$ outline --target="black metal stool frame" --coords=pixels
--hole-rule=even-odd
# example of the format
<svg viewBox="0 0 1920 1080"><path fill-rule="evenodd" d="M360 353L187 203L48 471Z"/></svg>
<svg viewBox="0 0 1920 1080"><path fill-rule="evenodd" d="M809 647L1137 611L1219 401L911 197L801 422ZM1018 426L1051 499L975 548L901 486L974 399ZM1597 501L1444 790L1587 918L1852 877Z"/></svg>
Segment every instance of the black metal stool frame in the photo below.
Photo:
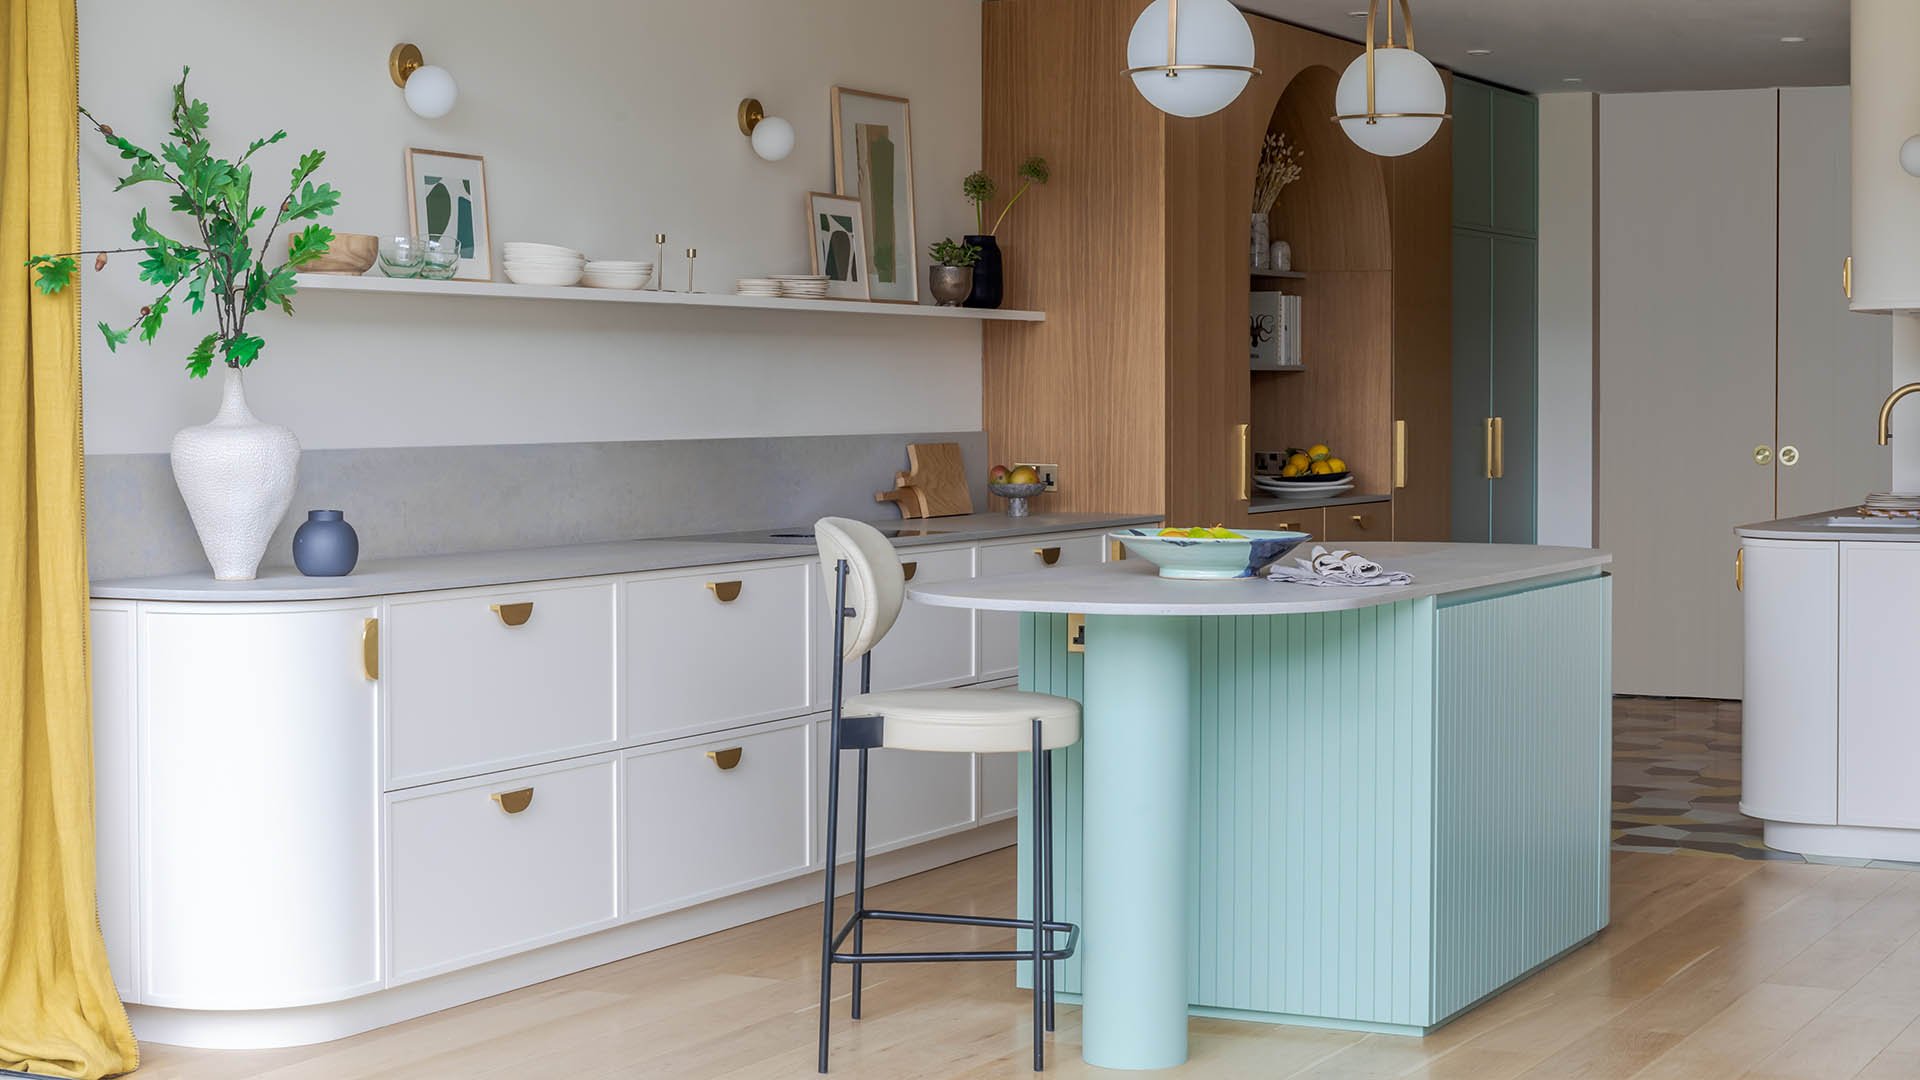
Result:
<svg viewBox="0 0 1920 1080"><path fill-rule="evenodd" d="M1054 1030L1054 962L1072 957L1077 947L1079 927L1053 920L1052 809L1052 762L1044 746L1042 722L1032 722L1033 891L1031 919L1003 918L867 909L864 898L869 750L882 746L883 717L843 718L845 619L857 613L846 604L848 564L843 558L835 567L834 637L827 810L818 1058L818 1072L828 1073L830 1011L833 965L844 964L852 966L851 1018L860 1019L863 965L871 963L936 963L1028 960L1033 963L1033 1069L1044 1070L1044 1032ZM1026 930L1032 932L1031 949L869 953L863 950L863 926L867 920L925 923ZM834 928L841 751L858 750L853 911L844 923ZM861 655L861 694L871 692L871 652ZM1054 948L1053 935L1067 933L1066 945ZM852 951L839 951L850 935Z"/></svg>

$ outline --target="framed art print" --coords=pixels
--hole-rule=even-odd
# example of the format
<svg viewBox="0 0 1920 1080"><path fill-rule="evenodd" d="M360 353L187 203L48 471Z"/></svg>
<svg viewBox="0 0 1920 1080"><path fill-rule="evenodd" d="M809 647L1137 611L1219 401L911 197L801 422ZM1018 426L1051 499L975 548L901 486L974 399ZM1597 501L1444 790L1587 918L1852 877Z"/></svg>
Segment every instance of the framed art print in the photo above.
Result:
<svg viewBox="0 0 1920 1080"><path fill-rule="evenodd" d="M835 86L832 90L835 184L838 194L859 199L864 213L871 299L911 304L919 301L911 137L908 99Z"/></svg>
<svg viewBox="0 0 1920 1080"><path fill-rule="evenodd" d="M868 245L860 200L853 197L818 192L808 194L808 213L812 272L828 277L828 296L840 299L871 300L867 253Z"/></svg>
<svg viewBox="0 0 1920 1080"><path fill-rule="evenodd" d="M484 162L482 156L442 151L408 148L406 158L410 233L423 238L454 237L462 258L452 280L473 281L492 281L492 269Z"/></svg>

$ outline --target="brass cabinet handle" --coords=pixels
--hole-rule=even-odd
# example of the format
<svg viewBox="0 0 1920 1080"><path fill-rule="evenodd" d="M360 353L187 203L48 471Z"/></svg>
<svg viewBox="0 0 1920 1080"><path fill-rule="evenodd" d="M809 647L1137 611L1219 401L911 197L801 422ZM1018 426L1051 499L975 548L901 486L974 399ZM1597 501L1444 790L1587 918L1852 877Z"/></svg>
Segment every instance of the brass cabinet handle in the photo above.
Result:
<svg viewBox="0 0 1920 1080"><path fill-rule="evenodd" d="M1395 420L1393 430L1393 486L1397 489L1404 489L1407 485L1407 422L1403 420Z"/></svg>
<svg viewBox="0 0 1920 1080"><path fill-rule="evenodd" d="M1753 453L1753 459L1757 465L1765 466L1771 464L1773 459L1773 452L1771 447L1765 445L1755 446Z"/></svg>
<svg viewBox="0 0 1920 1080"><path fill-rule="evenodd" d="M1110 541L1110 552L1109 561L1124 561L1127 557L1127 549L1125 544L1118 540Z"/></svg>
<svg viewBox="0 0 1920 1080"><path fill-rule="evenodd" d="M506 814L513 815L523 812L530 806L534 792L532 787L492 793L490 797Z"/></svg>
<svg viewBox="0 0 1920 1080"><path fill-rule="evenodd" d="M1795 446L1788 445L1780 448L1778 455L1778 459L1781 465L1788 467L1794 467L1800 459L1800 453Z"/></svg>
<svg viewBox="0 0 1920 1080"><path fill-rule="evenodd" d="M917 572L917 561L903 561L901 564L904 580L911 581L914 579Z"/></svg>
<svg viewBox="0 0 1920 1080"><path fill-rule="evenodd" d="M1494 479L1494 420L1489 416L1483 420L1483 471L1485 479Z"/></svg>
<svg viewBox="0 0 1920 1080"><path fill-rule="evenodd" d="M1239 493L1238 498L1242 501L1250 501L1252 496L1250 436L1250 424L1242 423L1237 426Z"/></svg>
<svg viewBox="0 0 1920 1080"><path fill-rule="evenodd" d="M1369 527L1370 516L1365 514L1355 514L1351 516L1351 520L1355 527L1363 530Z"/></svg>
<svg viewBox="0 0 1920 1080"><path fill-rule="evenodd" d="M1276 528L1281 531L1299 531L1300 527L1299 523L1281 521L1276 523Z"/></svg>
<svg viewBox="0 0 1920 1080"><path fill-rule="evenodd" d="M1843 292L1846 298L1850 300L1853 294L1852 281L1852 259L1850 255L1844 259L1842 276Z"/></svg>
<svg viewBox="0 0 1920 1080"><path fill-rule="evenodd" d="M739 765L743 755L743 748L737 746L718 750L708 751L705 756L715 764L721 771L730 771Z"/></svg>
<svg viewBox="0 0 1920 1080"><path fill-rule="evenodd" d="M361 657L363 676L367 681L378 681L380 674L379 647L379 618L365 618L363 622Z"/></svg>
<svg viewBox="0 0 1920 1080"><path fill-rule="evenodd" d="M1045 565L1050 567L1056 565L1061 555L1061 547L1054 546L1034 549L1034 553Z"/></svg>
<svg viewBox="0 0 1920 1080"><path fill-rule="evenodd" d="M495 613L506 627L521 627L530 619L534 606L533 601L489 605L491 610Z"/></svg>
<svg viewBox="0 0 1920 1080"><path fill-rule="evenodd" d="M1504 479L1504 418L1496 416L1488 419L1488 470L1487 474L1489 479Z"/></svg>
<svg viewBox="0 0 1920 1080"><path fill-rule="evenodd" d="M729 603L734 601L739 597L742 587L742 582L737 580L705 583L705 588L713 594L720 603Z"/></svg>
<svg viewBox="0 0 1920 1080"><path fill-rule="evenodd" d="M1744 591L1744 547L1736 550L1735 569L1735 582L1737 591Z"/></svg>

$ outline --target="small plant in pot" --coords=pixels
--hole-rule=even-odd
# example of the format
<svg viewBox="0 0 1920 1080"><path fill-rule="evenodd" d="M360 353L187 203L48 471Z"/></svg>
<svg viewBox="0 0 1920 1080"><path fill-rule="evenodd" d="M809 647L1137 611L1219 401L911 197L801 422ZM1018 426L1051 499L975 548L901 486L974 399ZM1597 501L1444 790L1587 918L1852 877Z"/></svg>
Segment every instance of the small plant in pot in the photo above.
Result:
<svg viewBox="0 0 1920 1080"><path fill-rule="evenodd" d="M1018 174L1023 182L1002 208L989 227L987 223L988 206L998 194L998 186L991 176L983 171L973 172L964 178L962 184L963 194L974 206L979 234L965 236L965 241L980 248L981 253L975 269L973 289L963 306L982 308L999 308L1003 298L1002 260L996 237L997 231L1011 209L1035 184L1046 184L1050 178L1050 170L1045 157L1029 156L1019 167Z"/></svg>
<svg viewBox="0 0 1920 1080"><path fill-rule="evenodd" d="M274 306L291 315L297 269L328 253L334 232L316 220L333 212L341 196L327 184L309 180L326 159L319 149L301 155L291 169L288 193L275 204L252 204L253 156L287 138L284 130L254 141L232 161L215 156L208 134L209 107L186 93L187 68L180 81L172 87L169 137L156 152L135 144L82 108L80 113L127 165L116 190L153 182L167 189L169 206L189 220L191 239L177 239L150 222L146 207L132 215L131 247L37 255L27 260L42 294L55 295L70 286L79 271L79 257L91 255L97 272L116 254L139 255L139 279L161 289L126 326L98 323L110 351L137 335L142 343L152 343L177 300L194 316L211 307L217 325L189 351L184 365L191 378L205 378L217 361L225 368L222 405L211 423L183 429L173 439L171 457L176 481L217 580L253 580L266 546L291 502L300 450L291 430L256 420L247 405L240 374L258 358L266 342L249 329L249 317ZM288 259L274 267L266 262L280 228L289 228ZM264 221L266 238L255 247L251 236Z"/></svg>
<svg viewBox="0 0 1920 1080"><path fill-rule="evenodd" d="M981 247L970 243L957 243L950 236L930 245L929 254L935 265L929 268L930 291L940 306L958 306L970 295L973 285L974 267L981 257Z"/></svg>

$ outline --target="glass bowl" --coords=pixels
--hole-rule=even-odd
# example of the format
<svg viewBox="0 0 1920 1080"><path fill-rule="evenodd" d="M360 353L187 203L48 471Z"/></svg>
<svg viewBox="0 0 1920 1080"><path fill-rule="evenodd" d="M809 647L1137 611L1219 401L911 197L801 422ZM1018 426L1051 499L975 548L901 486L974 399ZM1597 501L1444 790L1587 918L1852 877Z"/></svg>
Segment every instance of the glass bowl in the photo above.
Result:
<svg viewBox="0 0 1920 1080"><path fill-rule="evenodd" d="M440 237L430 237L421 242L421 265L418 271L418 277L433 280L448 280L454 277L458 270L461 258L455 239Z"/></svg>
<svg viewBox="0 0 1920 1080"><path fill-rule="evenodd" d="M382 237L378 253L378 265L386 276L397 278L413 278L419 276L424 265L425 245L420 238L409 236Z"/></svg>

